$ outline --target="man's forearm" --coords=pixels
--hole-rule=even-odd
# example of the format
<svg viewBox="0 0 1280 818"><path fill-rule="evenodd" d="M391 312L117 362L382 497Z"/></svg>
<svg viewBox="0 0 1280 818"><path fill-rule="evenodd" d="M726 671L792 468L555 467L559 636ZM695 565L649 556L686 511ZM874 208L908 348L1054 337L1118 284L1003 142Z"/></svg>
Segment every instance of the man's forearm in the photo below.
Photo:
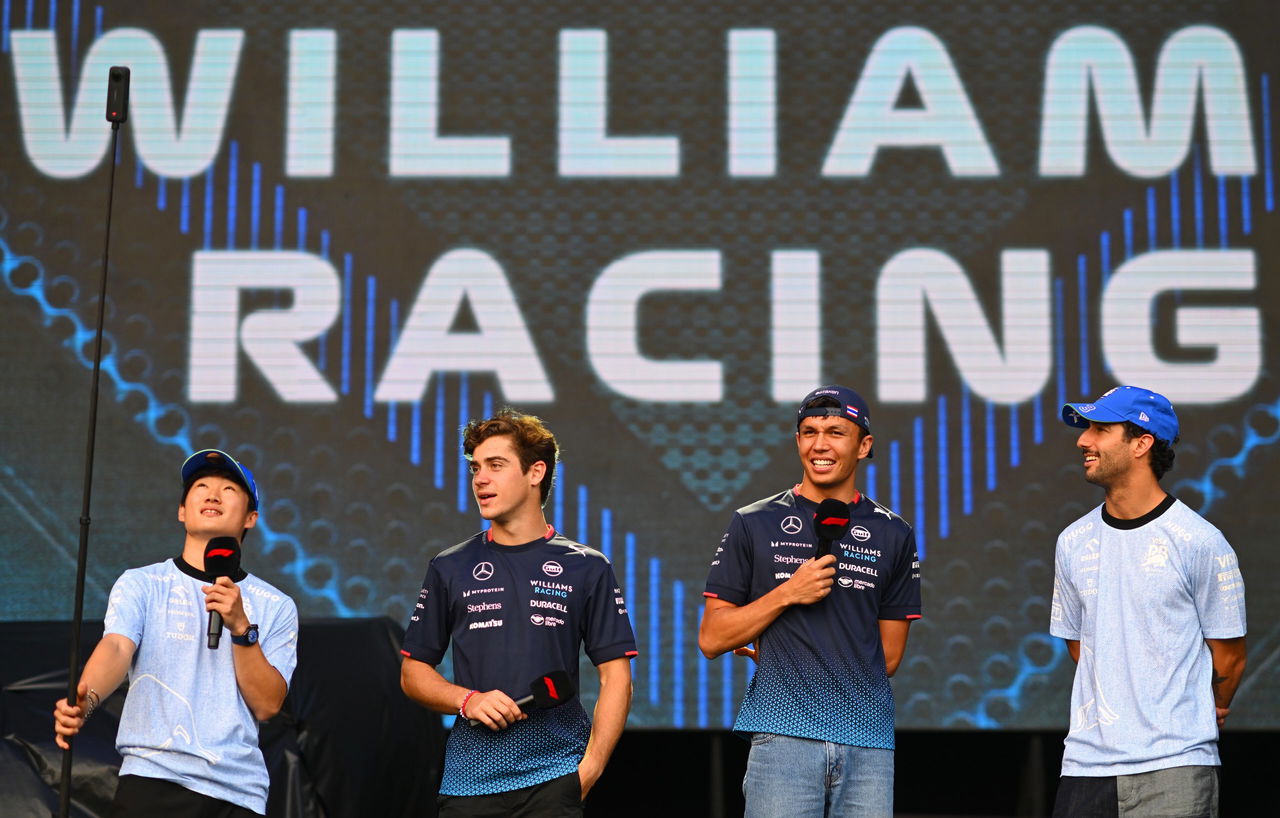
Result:
<svg viewBox="0 0 1280 818"><path fill-rule="evenodd" d="M263 722L278 713L287 694L287 684L278 670L269 663L259 644L244 646L232 644L232 649L237 685L244 700L256 719Z"/></svg>
<svg viewBox="0 0 1280 818"><path fill-rule="evenodd" d="M83 668L80 679L98 700L94 706L111 695L124 680L128 673L136 647L131 640L118 634L106 634L96 647Z"/></svg>
<svg viewBox="0 0 1280 818"><path fill-rule="evenodd" d="M708 659L756 641L760 635L789 605L783 591L783 586L778 586L763 596L745 605L735 606L729 603L717 604L709 599L699 634L699 648Z"/></svg>
<svg viewBox="0 0 1280 818"><path fill-rule="evenodd" d="M1206 640L1210 649L1213 672L1212 681L1212 688L1216 707L1225 709L1229 708L1241 681L1246 664L1246 651L1244 637L1236 639L1224 640Z"/></svg>
<svg viewBox="0 0 1280 818"><path fill-rule="evenodd" d="M457 714L462 701L470 691L466 688L450 683L429 664L406 657L402 662L401 677L401 687L407 697L436 712Z"/></svg>
<svg viewBox="0 0 1280 818"><path fill-rule="evenodd" d="M588 790L603 771L625 727L632 698L630 659L619 658L600 666L600 691L594 711L591 733L580 768L584 777L589 775L591 780L582 780Z"/></svg>

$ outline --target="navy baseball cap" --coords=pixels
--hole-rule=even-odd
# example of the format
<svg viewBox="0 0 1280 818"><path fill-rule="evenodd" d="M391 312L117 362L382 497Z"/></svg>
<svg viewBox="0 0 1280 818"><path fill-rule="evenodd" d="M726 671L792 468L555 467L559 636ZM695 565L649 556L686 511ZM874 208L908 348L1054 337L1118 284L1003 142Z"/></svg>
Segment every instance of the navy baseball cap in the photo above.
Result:
<svg viewBox="0 0 1280 818"><path fill-rule="evenodd" d="M223 469L239 477L237 481L245 488L250 498L250 511L258 510L259 503L259 495L254 477L250 469L225 452L215 449L206 449L191 454L184 462L181 468L181 476L184 487L189 483L194 475L202 469L211 468Z"/></svg>
<svg viewBox="0 0 1280 818"><path fill-rule="evenodd" d="M847 387L836 385L830 385L813 390L802 400L797 411L797 428L803 419L809 417L842 417L860 426L868 434L872 433L867 402L855 391ZM806 404L815 399L824 396L833 398L841 405L832 407L819 406L806 408ZM873 448L868 454L869 458L874 456Z"/></svg>
<svg viewBox="0 0 1280 818"><path fill-rule="evenodd" d="M1088 428L1090 421L1104 423L1131 422L1148 432L1158 439L1171 444L1179 437L1179 423L1171 402L1161 394L1137 386L1123 385L1109 390L1093 403L1066 403L1062 409L1062 419L1067 425L1079 428Z"/></svg>

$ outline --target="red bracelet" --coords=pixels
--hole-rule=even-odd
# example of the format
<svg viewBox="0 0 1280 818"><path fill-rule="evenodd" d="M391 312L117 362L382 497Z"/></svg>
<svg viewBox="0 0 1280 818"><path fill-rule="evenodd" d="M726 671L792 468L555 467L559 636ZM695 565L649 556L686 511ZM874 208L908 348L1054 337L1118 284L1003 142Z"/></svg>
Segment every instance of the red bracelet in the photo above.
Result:
<svg viewBox="0 0 1280 818"><path fill-rule="evenodd" d="M466 706L469 701L478 691L473 689L465 696L460 705L458 712L461 717L467 718L465 710Z"/></svg>

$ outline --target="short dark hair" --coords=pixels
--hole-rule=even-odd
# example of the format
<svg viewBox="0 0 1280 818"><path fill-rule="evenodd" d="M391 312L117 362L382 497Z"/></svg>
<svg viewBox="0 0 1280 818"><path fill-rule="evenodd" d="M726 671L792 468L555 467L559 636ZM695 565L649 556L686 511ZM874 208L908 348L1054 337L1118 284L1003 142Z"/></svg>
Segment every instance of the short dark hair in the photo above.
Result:
<svg viewBox="0 0 1280 818"><path fill-rule="evenodd" d="M1149 454L1149 462L1156 479L1160 480L1173 467L1176 455L1173 446L1177 444L1180 438L1176 436L1172 441L1165 441L1158 438L1149 431L1130 421L1123 421L1124 439L1127 441L1143 435L1152 435L1154 441Z"/></svg>
<svg viewBox="0 0 1280 818"><path fill-rule="evenodd" d="M210 466L194 472L189 479L184 482L182 493L180 500L180 505L184 505L191 489L199 480L208 477L221 477L238 485L245 491L248 498L248 507L250 511L258 511L253 494L245 483L243 477L234 470L215 466ZM250 529L245 528L239 538L242 544Z"/></svg>
<svg viewBox="0 0 1280 818"><path fill-rule="evenodd" d="M510 436L520 461L522 473L526 473L535 462L541 461L546 464L546 472L540 484L540 500L544 506L554 483L554 477L559 455L559 448L554 436L541 419L535 416L521 413L511 408L503 408L491 418L471 421L463 428L463 449L467 459L471 459L476 448L487 439L498 436Z"/></svg>

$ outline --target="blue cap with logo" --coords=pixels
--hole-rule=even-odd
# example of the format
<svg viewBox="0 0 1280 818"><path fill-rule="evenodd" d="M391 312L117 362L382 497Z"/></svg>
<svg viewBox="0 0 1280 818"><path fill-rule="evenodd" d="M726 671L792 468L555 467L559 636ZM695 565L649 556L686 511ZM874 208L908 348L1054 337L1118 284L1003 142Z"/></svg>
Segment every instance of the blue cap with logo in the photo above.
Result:
<svg viewBox="0 0 1280 818"><path fill-rule="evenodd" d="M868 434L872 433L867 402L855 391L847 387L836 385L830 385L813 390L801 401L797 414L797 428L804 418L813 417L842 417L860 426ZM839 406L829 406L805 407L810 401L823 396L832 398L840 404ZM875 456L872 449L867 457Z"/></svg>
<svg viewBox="0 0 1280 818"><path fill-rule="evenodd" d="M1123 385L1109 390L1092 403L1066 403L1062 409L1062 419L1067 425L1079 428L1088 428L1090 421L1104 423L1131 422L1150 433L1159 440L1171 444L1179 437L1179 423L1171 402L1161 394L1137 386Z"/></svg>
<svg viewBox="0 0 1280 818"><path fill-rule="evenodd" d="M181 468L182 481L185 487L197 472L203 469L213 468L225 470L239 477L237 481L246 489L250 499L250 512L259 508L259 495L254 477L250 469L225 452L215 449L205 449L191 454L184 462Z"/></svg>

